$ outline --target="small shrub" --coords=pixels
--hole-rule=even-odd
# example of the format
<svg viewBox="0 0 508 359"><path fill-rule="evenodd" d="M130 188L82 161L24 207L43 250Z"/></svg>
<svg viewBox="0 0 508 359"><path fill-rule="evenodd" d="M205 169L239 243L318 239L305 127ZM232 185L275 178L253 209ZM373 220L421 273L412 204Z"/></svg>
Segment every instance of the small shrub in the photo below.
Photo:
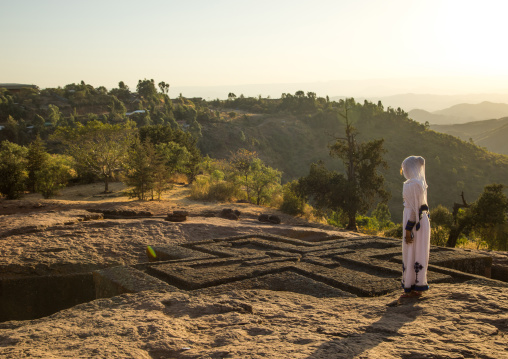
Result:
<svg viewBox="0 0 508 359"><path fill-rule="evenodd" d="M230 202L240 198L242 194L239 188L234 184L230 182L220 181L221 182L214 183L210 185L207 198L209 201L213 201Z"/></svg>
<svg viewBox="0 0 508 359"><path fill-rule="evenodd" d="M295 216L304 214L305 200L298 196L296 189L297 184L296 180L283 186L282 204L279 207L282 212Z"/></svg>
<svg viewBox="0 0 508 359"><path fill-rule="evenodd" d="M361 233L376 235L379 231L380 226L379 223L376 218L372 217L358 215L356 218L358 229Z"/></svg>
<svg viewBox="0 0 508 359"><path fill-rule="evenodd" d="M449 234L449 230L445 227L440 225L435 225L431 227L431 236L430 240L432 245L441 246L446 246Z"/></svg>
<svg viewBox="0 0 508 359"><path fill-rule="evenodd" d="M389 237L398 239L402 239L403 233L402 226L403 225L399 224L391 228L385 231L384 231L383 235L386 237Z"/></svg>
<svg viewBox="0 0 508 359"><path fill-rule="evenodd" d="M195 200L208 201L213 201L230 202L235 200L241 198L243 194L240 190L238 186L231 182L222 181L214 182L210 181L210 178L206 176L198 176L198 177L191 187L191 193L190 197Z"/></svg>
<svg viewBox="0 0 508 359"><path fill-rule="evenodd" d="M208 178L204 176L198 176L191 186L190 194L190 198L196 200L207 200L208 195L209 191L210 185Z"/></svg>

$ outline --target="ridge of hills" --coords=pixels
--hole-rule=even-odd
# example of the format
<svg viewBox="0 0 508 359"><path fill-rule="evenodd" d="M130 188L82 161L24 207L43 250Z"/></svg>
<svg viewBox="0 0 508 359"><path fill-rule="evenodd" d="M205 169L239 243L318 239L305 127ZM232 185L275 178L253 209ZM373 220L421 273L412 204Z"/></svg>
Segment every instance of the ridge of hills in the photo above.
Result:
<svg viewBox="0 0 508 359"><path fill-rule="evenodd" d="M435 131L445 133L459 138L465 141L472 139L475 144L486 148L491 151L503 154L508 155L508 144L505 138L508 138L508 117L481 121L476 121L463 124L445 125L431 125L430 128Z"/></svg>
<svg viewBox="0 0 508 359"><path fill-rule="evenodd" d="M414 109L409 112L409 116L416 121L423 123L428 122L432 125L437 125L462 124L470 122L487 120L500 118L508 116L508 104L504 103L494 103L487 101L476 104L464 103L455 105L441 110L431 112L420 109Z"/></svg>
<svg viewBox="0 0 508 359"><path fill-rule="evenodd" d="M370 116L355 116L354 125L359 131L358 140L363 141L384 138L385 158L388 164L388 169L381 171L385 177L386 188L392 195L388 203L393 220L397 221L401 218L403 178L399 174L400 165L403 159L410 155L421 155L426 158L427 178L429 185L429 205L433 207L439 204L451 208L454 202L459 202L461 191L465 192L466 200L473 201L477 198L486 184L499 183L508 186L508 156L490 152L484 149L455 137L427 129L422 125L408 118L404 112L398 113L392 111ZM332 121L324 121L310 115L273 115L244 116L228 122L204 123L200 147L204 155L216 158L227 158L230 153L242 147L259 153L260 158L272 167L283 171L283 183L307 175L311 164L318 161L323 161L328 169L342 171L342 163L337 159L330 158L327 145L333 143L334 137L343 134L343 125L336 119Z"/></svg>

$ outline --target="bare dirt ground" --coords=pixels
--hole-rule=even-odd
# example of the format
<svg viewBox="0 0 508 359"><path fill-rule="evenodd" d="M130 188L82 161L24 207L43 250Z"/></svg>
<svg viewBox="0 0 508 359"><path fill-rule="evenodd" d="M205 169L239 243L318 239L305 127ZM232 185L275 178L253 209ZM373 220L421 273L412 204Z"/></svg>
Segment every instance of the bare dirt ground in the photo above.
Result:
<svg viewBox="0 0 508 359"><path fill-rule="evenodd" d="M96 300L70 308L41 319L0 323L0 357L19 358L285 358L508 358L508 287L488 286L482 282L434 285L424 297L396 302L400 292L374 298L320 298L296 293L261 290L233 290L222 294L149 291ZM112 184L113 193L107 195L99 194L103 187L99 185L68 187L55 199L45 200L34 194L19 201L0 201L0 276L5 277L81 272L114 265L132 264L146 261L145 249L147 244L181 243L241 234L268 233L302 238L320 233L334 234L338 232L330 227L308 224L304 220L287 216L266 208L245 204L196 203L188 199L186 187L177 187L160 201L141 202L122 195L125 188L119 184ZM154 217L131 219L92 219L87 209L116 209L152 212ZM218 212L223 208L239 209L242 213L239 222L204 215ZM174 210L186 210L190 214L187 222L175 223L164 221L166 214ZM274 213L281 216L283 224L264 224L256 220L259 213ZM346 232L339 233L344 236L356 236Z"/></svg>

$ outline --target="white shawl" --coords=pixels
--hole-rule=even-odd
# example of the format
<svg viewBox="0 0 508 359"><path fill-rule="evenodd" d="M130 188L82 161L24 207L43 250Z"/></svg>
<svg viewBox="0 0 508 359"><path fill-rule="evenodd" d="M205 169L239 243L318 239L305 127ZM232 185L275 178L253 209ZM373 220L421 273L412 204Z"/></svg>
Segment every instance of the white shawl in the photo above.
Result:
<svg viewBox="0 0 508 359"><path fill-rule="evenodd" d="M409 156L403 161L402 166L403 175L407 179L404 183L403 190L403 197L405 202L405 206L412 210L412 214L410 220L419 222L419 210L422 205L427 205L427 187L428 187L425 176L425 159L420 156ZM413 218L413 212L415 217Z"/></svg>

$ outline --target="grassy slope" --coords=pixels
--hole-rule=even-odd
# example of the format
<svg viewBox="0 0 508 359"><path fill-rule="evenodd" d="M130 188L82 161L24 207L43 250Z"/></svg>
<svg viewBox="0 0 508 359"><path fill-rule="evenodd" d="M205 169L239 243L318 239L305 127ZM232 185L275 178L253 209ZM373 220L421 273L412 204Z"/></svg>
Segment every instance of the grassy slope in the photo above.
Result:
<svg viewBox="0 0 508 359"><path fill-rule="evenodd" d="M472 122L463 124L451 125L441 125L431 126L432 129L438 132L446 133L460 138L464 140L473 139L475 143L497 153L508 154L508 144L506 140L508 137L508 117L498 119Z"/></svg>
<svg viewBox="0 0 508 359"><path fill-rule="evenodd" d="M483 146L487 148L492 151L503 154L508 155L508 121L505 125L498 128L486 131L478 135L473 138L478 145ZM507 120L508 118L504 118Z"/></svg>
<svg viewBox="0 0 508 359"><path fill-rule="evenodd" d="M387 151L385 155L389 168L384 173L386 180L386 186L392 195L389 205L394 220L399 220L402 207L401 191L403 179L399 174L400 164L405 157L415 154L424 156L427 161L427 174L429 186L429 206L440 204L451 207L455 201L459 201L463 189L467 200L472 201L477 198L487 183L502 183L508 186L508 157L489 152L451 136L424 129L421 125L402 117L386 116L382 118L365 121L357 120L355 124L361 134L357 137L361 140L384 138ZM317 123L307 117L300 118L290 115L274 115L270 116L233 120L229 122L203 124L203 132L204 138L200 144L204 153L216 158L225 158L240 147L255 150L266 163L284 172L284 182L306 175L312 162L323 160L329 169L341 169L340 160L329 158L327 144L331 142L333 133L339 135L342 127L338 122L326 125ZM241 131L245 134L246 141L241 140Z"/></svg>

